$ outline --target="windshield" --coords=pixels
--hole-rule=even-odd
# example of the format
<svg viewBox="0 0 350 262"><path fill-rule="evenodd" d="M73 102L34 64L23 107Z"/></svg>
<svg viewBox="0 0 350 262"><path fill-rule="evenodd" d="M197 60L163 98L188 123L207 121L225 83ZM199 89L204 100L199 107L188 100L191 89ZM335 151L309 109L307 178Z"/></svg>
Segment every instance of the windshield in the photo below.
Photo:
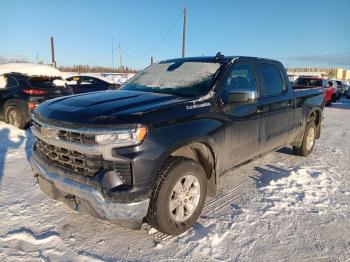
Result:
<svg viewBox="0 0 350 262"><path fill-rule="evenodd" d="M151 66L142 72L129 82L122 87L123 90L132 90L150 92L179 95L180 96L197 96L202 95L210 91L217 71L220 67L220 63L208 62L184 62L162 62Z"/></svg>
<svg viewBox="0 0 350 262"><path fill-rule="evenodd" d="M298 78L295 82L294 84L297 85L309 86L314 87L322 87L322 79L314 79L302 78Z"/></svg>

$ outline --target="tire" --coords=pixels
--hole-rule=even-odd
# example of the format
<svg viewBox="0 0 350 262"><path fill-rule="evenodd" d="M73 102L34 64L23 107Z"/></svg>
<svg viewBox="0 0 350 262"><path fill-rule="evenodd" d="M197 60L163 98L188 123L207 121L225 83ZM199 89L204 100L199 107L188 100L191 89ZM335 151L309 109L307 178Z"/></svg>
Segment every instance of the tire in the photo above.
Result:
<svg viewBox="0 0 350 262"><path fill-rule="evenodd" d="M296 155L305 156L306 156L310 155L313 150L315 143L316 137L316 133L317 131L315 123L312 121L310 121L307 125L305 130L301 146L299 147L293 147L293 150Z"/></svg>
<svg viewBox="0 0 350 262"><path fill-rule="evenodd" d="M6 122L20 129L25 129L27 125L27 124L24 117L22 112L16 107L15 106L11 106L6 109Z"/></svg>
<svg viewBox="0 0 350 262"><path fill-rule="evenodd" d="M195 223L200 215L204 205L207 191L207 182L205 172L202 166L197 162L187 158L179 157L170 157L163 165L154 184L153 191L151 196L150 205L147 217L147 222L156 229L163 233L171 235L177 235L183 233ZM181 194L177 194L180 190L185 190ZM191 183L188 190L186 183ZM193 177L193 183L190 182ZM190 209L192 205L192 210Z"/></svg>

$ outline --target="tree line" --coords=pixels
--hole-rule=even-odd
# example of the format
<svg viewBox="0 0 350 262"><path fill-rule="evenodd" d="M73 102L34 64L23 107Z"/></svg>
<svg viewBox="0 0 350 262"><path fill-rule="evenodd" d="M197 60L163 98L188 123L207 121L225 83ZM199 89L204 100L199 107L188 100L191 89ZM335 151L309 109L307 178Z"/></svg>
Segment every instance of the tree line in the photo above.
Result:
<svg viewBox="0 0 350 262"><path fill-rule="evenodd" d="M88 73L100 73L104 72L113 73L137 73L137 70L135 70L127 66L112 67L100 66L79 65L78 65L75 65L71 66L59 66L58 69L63 72L69 72Z"/></svg>

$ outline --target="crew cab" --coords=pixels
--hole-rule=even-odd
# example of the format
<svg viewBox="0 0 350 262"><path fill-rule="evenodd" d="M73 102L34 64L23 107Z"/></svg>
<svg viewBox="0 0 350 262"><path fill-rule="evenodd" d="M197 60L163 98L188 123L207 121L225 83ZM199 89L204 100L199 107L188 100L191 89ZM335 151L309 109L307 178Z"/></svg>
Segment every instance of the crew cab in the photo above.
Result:
<svg viewBox="0 0 350 262"><path fill-rule="evenodd" d="M331 106L333 102L336 102L337 98L337 89L333 84L332 82L322 78L316 77L300 77L294 82L293 87L295 90L300 89L319 88L323 88L325 93L324 97L324 101L327 106Z"/></svg>
<svg viewBox="0 0 350 262"><path fill-rule="evenodd" d="M185 231L195 223L201 212L207 195L215 196L219 181L220 174L242 163L288 145L292 146L295 154L306 156L312 152L316 139L320 137L323 116L324 92L322 88L305 89L294 91L289 81L284 67L280 62L267 59L238 56L224 56L219 53L215 56L173 59L154 64L142 71L118 90L92 93L54 99L41 104L34 112L32 131L36 139L31 160L32 169L41 189L51 197L66 203L73 209L86 212L100 218L110 220L128 227L139 228L144 221L164 233L176 235Z"/></svg>

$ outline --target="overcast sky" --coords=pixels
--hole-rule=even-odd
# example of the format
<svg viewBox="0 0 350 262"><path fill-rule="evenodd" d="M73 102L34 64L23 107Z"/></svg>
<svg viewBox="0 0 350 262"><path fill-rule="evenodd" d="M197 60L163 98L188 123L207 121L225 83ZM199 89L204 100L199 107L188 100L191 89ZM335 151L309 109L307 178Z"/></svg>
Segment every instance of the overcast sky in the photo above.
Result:
<svg viewBox="0 0 350 262"><path fill-rule="evenodd" d="M182 27L183 23L182 13L184 5L188 7L186 56L214 55L219 51L226 55L241 55L256 56L279 59L287 66L295 66L350 67L350 0L299 0L293 1L269 0L261 1L257 0L197 1L145 1L88 1L62 1L2 0L0 7L0 28L1 32L0 51L0 58L20 58L35 62L37 56L45 62L50 62L50 35L55 37L56 61L60 65L86 64L112 66L112 36L114 40L114 65L118 66L120 62L118 44L122 45L124 64L139 69L149 64L150 56L154 56L156 60L181 56Z"/></svg>

